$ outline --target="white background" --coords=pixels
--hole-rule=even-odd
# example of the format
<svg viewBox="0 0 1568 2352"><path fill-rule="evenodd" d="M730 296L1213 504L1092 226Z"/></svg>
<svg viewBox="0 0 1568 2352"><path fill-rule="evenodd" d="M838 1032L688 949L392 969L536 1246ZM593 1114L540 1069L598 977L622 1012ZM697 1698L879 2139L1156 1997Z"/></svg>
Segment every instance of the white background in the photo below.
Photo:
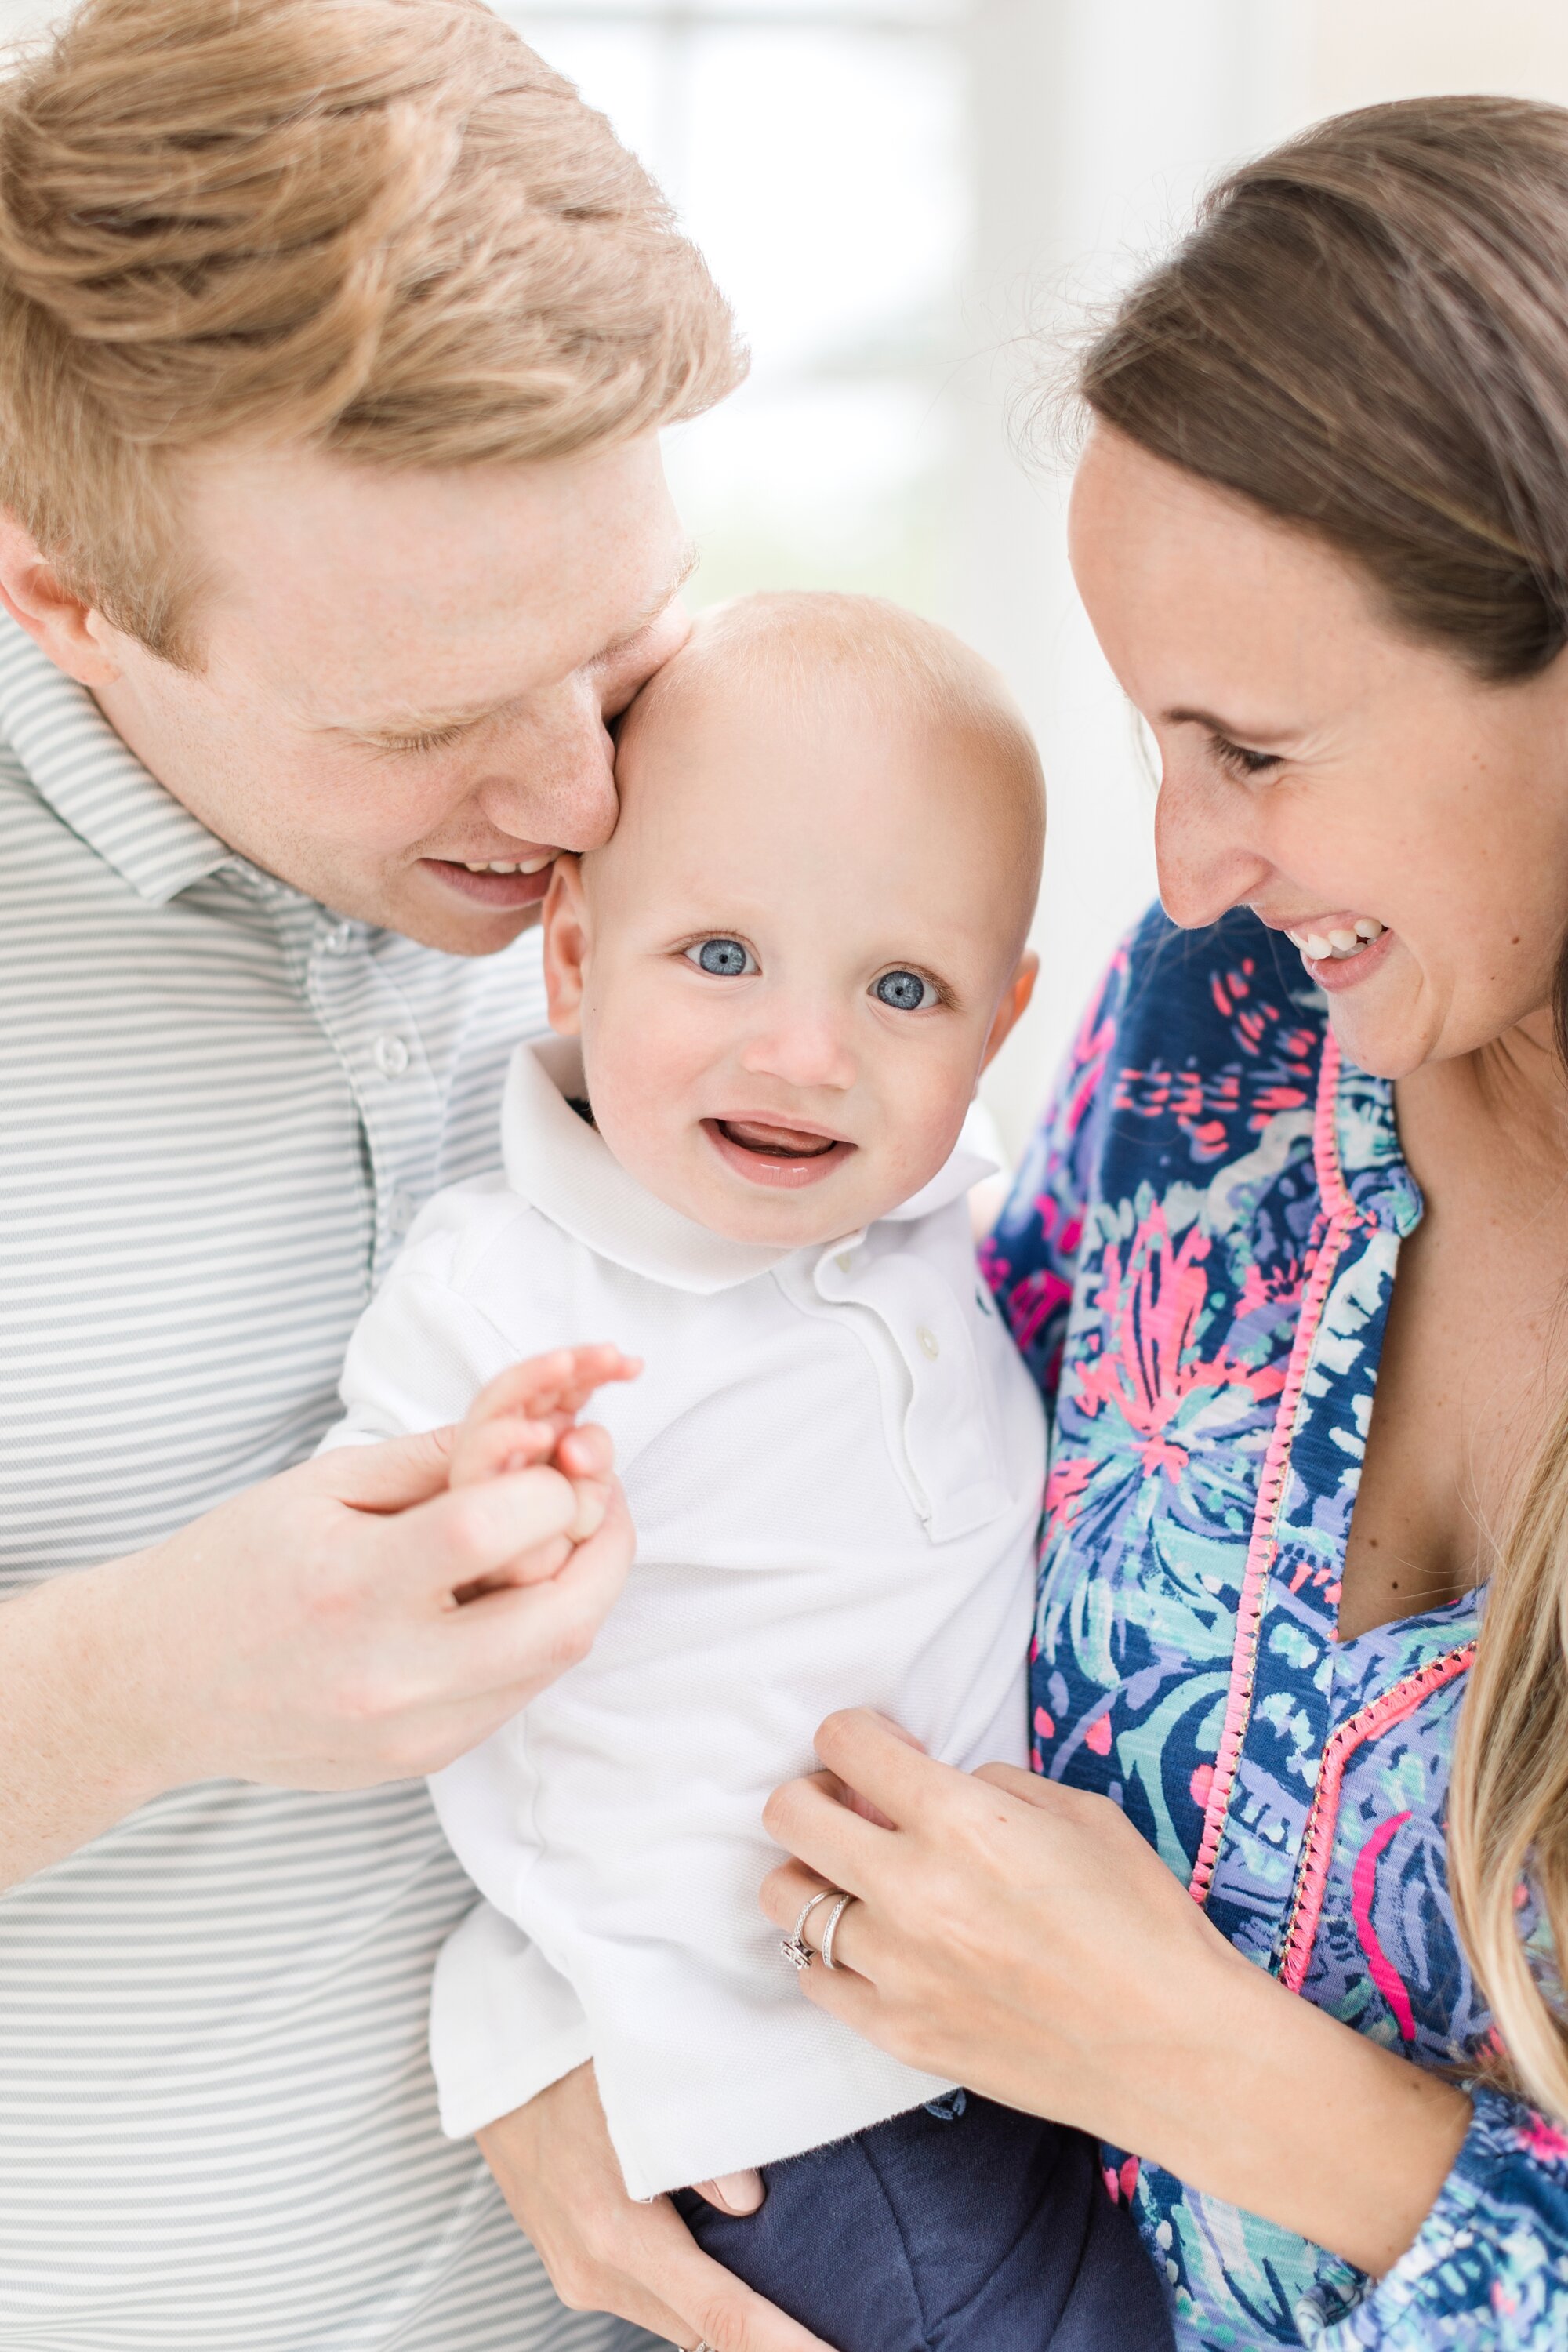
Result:
<svg viewBox="0 0 1568 2352"><path fill-rule="evenodd" d="M1044 970L1037 1008L998 1063L986 1091L1015 1148L1110 945L1152 893L1149 781L1131 726L1074 601L1063 555L1061 465L1017 457L1018 398L1061 362L1063 341L1127 275L1181 232L1199 190L1228 163L1327 111L1418 91L1489 88L1568 100L1568 0L504 0L528 37L597 103L665 183L736 305L755 360L751 382L725 408L671 436L671 469L704 555L697 602L765 584L853 585L898 596L956 627L1004 667L1037 730L1052 792L1051 835L1037 935ZM0 37L47 20L48 0L0 0Z"/></svg>

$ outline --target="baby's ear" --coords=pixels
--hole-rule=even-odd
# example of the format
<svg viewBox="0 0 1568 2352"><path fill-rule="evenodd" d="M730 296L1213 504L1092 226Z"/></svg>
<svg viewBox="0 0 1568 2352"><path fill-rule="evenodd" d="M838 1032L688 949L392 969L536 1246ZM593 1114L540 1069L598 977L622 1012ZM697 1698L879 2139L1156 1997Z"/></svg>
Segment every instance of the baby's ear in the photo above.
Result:
<svg viewBox="0 0 1568 2352"><path fill-rule="evenodd" d="M554 861L549 887L542 907L543 955L542 961L550 1023L558 1034L578 1034L589 942L585 900L578 858L563 852Z"/></svg>
<svg viewBox="0 0 1568 2352"><path fill-rule="evenodd" d="M1029 1005L1039 969L1038 956L1031 950L1026 949L1008 982L995 1013L984 1052L982 1068L987 1067Z"/></svg>

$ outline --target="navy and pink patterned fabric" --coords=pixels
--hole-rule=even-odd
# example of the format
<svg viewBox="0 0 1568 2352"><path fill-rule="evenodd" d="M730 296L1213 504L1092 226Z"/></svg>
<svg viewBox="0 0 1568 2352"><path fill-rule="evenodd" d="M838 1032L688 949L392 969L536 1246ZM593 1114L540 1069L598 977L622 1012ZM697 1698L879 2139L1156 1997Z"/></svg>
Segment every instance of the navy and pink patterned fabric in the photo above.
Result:
<svg viewBox="0 0 1568 2352"><path fill-rule="evenodd" d="M986 1253L991 1281L1055 1417L1032 1675L1036 1769L1117 1801L1237 1947L1293 1990L1390 2049L1428 2066L1474 2066L1491 2032L1456 1931L1446 1876L1443 1816L1452 1745L1478 1625L1473 1598L1338 1641L1340 1580L1400 1243L1422 1216L1421 1196L1400 1152L1390 1086L1343 1064L1296 953L1245 912L1196 935L1178 932L1155 910L1116 958ZM1378 2285L1289 2232L1109 2149L1106 2167L1166 2272L1184 2347L1529 2347L1568 2346L1568 2138L1521 2106L1479 2088L1474 2127L1415 2246Z"/></svg>

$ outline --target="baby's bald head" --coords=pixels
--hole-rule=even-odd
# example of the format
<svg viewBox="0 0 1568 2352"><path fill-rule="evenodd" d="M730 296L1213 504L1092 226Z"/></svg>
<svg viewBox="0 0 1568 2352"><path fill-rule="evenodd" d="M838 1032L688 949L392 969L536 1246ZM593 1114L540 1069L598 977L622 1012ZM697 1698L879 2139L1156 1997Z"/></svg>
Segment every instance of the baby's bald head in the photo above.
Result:
<svg viewBox="0 0 1568 2352"><path fill-rule="evenodd" d="M544 911L544 962L553 1024L582 1036L587 1087L602 1137L621 1162L671 1207L732 1237L795 1245L851 1233L921 1191L950 1158L981 1070L1026 1003L1034 970L1024 946L1037 889L1045 815L1039 764L1028 732L996 674L947 633L879 601L835 594L753 596L708 614L623 720L616 763L623 810L610 844L581 860L558 859Z"/></svg>
<svg viewBox="0 0 1568 2352"><path fill-rule="evenodd" d="M717 723L736 719L757 740L771 728L821 728L828 754L835 731L847 745L870 723L892 752L902 744L910 756L888 762L889 822L965 830L994 868L994 915L1016 958L1026 935L1038 890L1045 832L1045 787L1038 754L1029 730L1001 675L952 633L895 604L872 596L821 592L769 592L736 600L700 615L685 647L645 688L621 724L617 772L625 813L616 840L640 831L642 784L657 766L661 793L670 782L667 752ZM762 782L758 770L742 771L733 777L738 801Z"/></svg>

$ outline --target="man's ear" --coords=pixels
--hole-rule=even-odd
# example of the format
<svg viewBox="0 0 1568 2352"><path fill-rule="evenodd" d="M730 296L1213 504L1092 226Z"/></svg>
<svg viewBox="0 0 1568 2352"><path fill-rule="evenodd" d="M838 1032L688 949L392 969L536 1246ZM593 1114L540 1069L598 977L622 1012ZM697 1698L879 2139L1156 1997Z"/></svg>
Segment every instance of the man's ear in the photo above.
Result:
<svg viewBox="0 0 1568 2352"><path fill-rule="evenodd" d="M107 626L100 613L61 584L53 567L29 532L11 511L0 507L0 603L62 671L89 688L113 683L121 674L120 666L104 642Z"/></svg>
<svg viewBox="0 0 1568 2352"><path fill-rule="evenodd" d="M1032 997L1039 966L1037 954L1026 949L1009 982L994 1016L983 1055L982 1070L989 1066L1028 1006Z"/></svg>
<svg viewBox="0 0 1568 2352"><path fill-rule="evenodd" d="M578 857L563 853L555 859L542 908L542 961L550 1023L558 1034L580 1034L581 1011L589 944L584 895Z"/></svg>

